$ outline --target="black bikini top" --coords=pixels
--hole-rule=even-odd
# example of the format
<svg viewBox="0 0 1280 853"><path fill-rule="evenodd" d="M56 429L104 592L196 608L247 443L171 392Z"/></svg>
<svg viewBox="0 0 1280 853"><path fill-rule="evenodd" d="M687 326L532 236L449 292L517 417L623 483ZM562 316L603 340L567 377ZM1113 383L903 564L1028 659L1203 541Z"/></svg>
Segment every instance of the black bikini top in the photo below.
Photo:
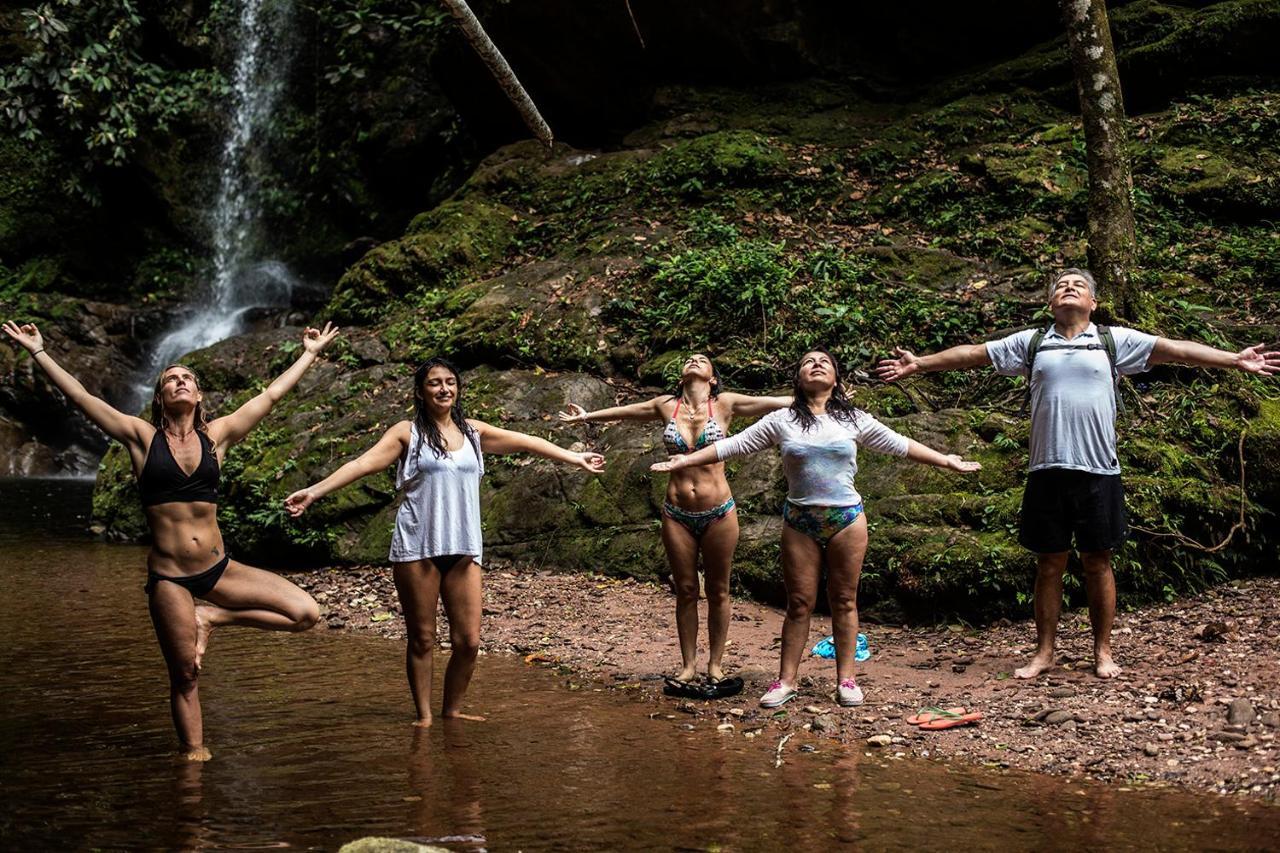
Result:
<svg viewBox="0 0 1280 853"><path fill-rule="evenodd" d="M211 440L204 432L197 431L202 450L200 463L190 475L185 474L173 456L161 429L157 429L153 438L141 473L138 478L138 489L144 506L175 502L202 502L217 503L220 471Z"/></svg>

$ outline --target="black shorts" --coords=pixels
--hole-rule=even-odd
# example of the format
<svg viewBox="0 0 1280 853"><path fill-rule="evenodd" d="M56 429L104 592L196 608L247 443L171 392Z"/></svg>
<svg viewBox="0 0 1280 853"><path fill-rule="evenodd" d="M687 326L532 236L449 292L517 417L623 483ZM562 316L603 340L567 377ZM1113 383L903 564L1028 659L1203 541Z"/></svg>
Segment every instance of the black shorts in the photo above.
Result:
<svg viewBox="0 0 1280 853"><path fill-rule="evenodd" d="M1022 505L1019 541L1025 548L1039 554L1069 551L1073 546L1080 552L1097 552L1115 550L1124 543L1127 532L1127 518L1124 502L1124 493L1120 475L1106 475L1068 469L1050 468L1031 472L1027 479Z"/></svg>

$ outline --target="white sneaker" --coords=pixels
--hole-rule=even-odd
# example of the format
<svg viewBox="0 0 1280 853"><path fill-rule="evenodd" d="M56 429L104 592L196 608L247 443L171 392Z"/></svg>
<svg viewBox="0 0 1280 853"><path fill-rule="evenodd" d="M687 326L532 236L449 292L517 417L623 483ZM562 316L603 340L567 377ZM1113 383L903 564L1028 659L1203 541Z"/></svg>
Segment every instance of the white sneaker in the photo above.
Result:
<svg viewBox="0 0 1280 853"><path fill-rule="evenodd" d="M798 694L796 690L790 687L786 686L780 681L775 681L770 686L767 692L761 697L760 702L761 707L766 708L776 708L795 698Z"/></svg>
<svg viewBox="0 0 1280 853"><path fill-rule="evenodd" d="M836 693L836 698L839 705L843 707L854 707L863 704L864 700L864 695L862 689L857 685L853 679L845 679L839 682Z"/></svg>

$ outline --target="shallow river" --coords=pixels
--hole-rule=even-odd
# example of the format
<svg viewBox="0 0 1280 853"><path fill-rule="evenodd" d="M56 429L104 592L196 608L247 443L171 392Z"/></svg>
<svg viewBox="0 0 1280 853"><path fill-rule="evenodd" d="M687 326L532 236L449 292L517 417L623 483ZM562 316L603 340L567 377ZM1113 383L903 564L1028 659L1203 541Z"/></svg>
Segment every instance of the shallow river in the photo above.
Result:
<svg viewBox="0 0 1280 853"><path fill-rule="evenodd" d="M1280 808L1170 792L1126 791L1044 777L885 759L829 744L804 754L796 737L775 769L772 744L683 726L685 719L649 718L654 706L604 692L570 692L551 674L506 658L481 658L470 707L490 714L488 723L440 723L425 733L412 728L400 643L316 630L299 636L230 629L214 635L201 683L207 741L216 758L206 765L176 762L163 665L145 612L143 548L100 543L83 534L90 484L44 480L0 484L0 850L333 848L365 834L436 840L453 849L817 850L846 845L872 849L1264 849L1280 841Z"/></svg>

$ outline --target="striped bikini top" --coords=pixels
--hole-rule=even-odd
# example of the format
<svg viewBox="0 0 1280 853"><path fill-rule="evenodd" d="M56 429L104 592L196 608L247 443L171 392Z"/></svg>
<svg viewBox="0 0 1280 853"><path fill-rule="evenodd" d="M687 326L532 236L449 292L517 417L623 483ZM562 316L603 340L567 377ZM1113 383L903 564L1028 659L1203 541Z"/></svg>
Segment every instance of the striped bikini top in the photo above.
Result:
<svg viewBox="0 0 1280 853"><path fill-rule="evenodd" d="M679 455L691 453L701 449L728 436L715 419L712 409L711 400L707 398L708 419L701 433L696 439L691 449L677 427L677 418L682 400L678 400L671 419L667 423L662 435L664 445L669 455Z"/></svg>

